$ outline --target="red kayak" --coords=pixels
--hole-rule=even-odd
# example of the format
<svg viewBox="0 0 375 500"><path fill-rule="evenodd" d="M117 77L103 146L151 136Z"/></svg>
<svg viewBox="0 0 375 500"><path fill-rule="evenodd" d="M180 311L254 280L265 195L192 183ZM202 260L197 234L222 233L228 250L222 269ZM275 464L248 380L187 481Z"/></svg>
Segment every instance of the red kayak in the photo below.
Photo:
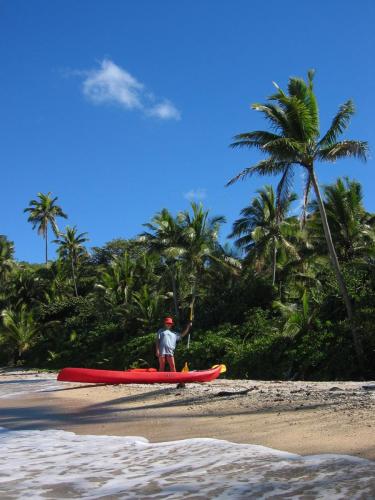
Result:
<svg viewBox="0 0 375 500"><path fill-rule="evenodd" d="M217 365L211 369L199 371L179 372L159 372L152 368L148 369L135 369L124 371L118 371L78 368L65 368L60 371L56 380L63 381L73 382L92 383L119 384L141 384L164 383L170 383L174 384L179 383L208 382L217 378L223 370L223 365Z"/></svg>

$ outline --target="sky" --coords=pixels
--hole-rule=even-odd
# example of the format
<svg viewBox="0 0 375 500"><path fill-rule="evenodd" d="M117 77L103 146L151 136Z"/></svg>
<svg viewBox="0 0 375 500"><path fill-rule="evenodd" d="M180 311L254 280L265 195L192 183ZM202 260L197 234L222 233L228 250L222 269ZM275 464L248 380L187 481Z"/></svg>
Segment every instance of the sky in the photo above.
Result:
<svg viewBox="0 0 375 500"><path fill-rule="evenodd" d="M259 159L257 152L232 150L229 146L235 133L268 128L260 114L250 108L251 103L262 102L274 91L273 81L286 88L289 76L306 76L308 68L316 68L315 91L319 101L322 132L328 127L340 104L352 97L357 110L345 137L367 141L374 148L374 97L375 2L368 0L261 1L255 0L32 0L0 0L0 83L0 162L1 168L0 231L15 243L16 259L42 263L44 256L43 240L32 227L23 211L39 192L52 194L69 217L59 225L62 231L67 223L88 234L90 247L102 245L115 238L133 238L144 230L143 225L164 207L174 213L188 209L191 201L202 202L212 215L223 215L227 218L221 237L224 242L241 210L270 179L255 177L226 188L225 183L236 174ZM375 212L374 181L374 161L371 155L367 165L351 159L317 167L320 184L327 184L344 175L362 182L366 208Z"/></svg>

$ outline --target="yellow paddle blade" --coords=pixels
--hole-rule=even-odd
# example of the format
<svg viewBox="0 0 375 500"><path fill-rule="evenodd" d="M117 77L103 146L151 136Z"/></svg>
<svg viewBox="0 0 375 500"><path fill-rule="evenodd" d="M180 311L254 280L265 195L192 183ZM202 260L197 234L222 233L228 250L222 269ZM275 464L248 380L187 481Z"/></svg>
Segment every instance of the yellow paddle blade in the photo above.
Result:
<svg viewBox="0 0 375 500"><path fill-rule="evenodd" d="M220 373L225 373L227 370L226 365L222 364L218 365L216 365L212 366L212 369L214 369L218 367L219 365L220 367Z"/></svg>

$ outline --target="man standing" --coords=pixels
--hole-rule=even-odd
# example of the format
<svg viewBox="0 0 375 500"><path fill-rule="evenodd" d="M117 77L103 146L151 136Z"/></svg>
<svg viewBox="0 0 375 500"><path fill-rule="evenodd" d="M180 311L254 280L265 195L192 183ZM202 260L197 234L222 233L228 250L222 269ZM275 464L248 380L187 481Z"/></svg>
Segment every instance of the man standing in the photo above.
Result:
<svg viewBox="0 0 375 500"><path fill-rule="evenodd" d="M165 371L165 364L167 360L171 372L175 372L176 370L174 357L174 353L176 346L176 342L184 337L188 333L192 326L192 322L189 322L184 330L181 334L174 332L171 329L174 323L172 317L166 317L164 320L164 327L160 329L157 333L156 348L156 354L159 359L159 371Z"/></svg>

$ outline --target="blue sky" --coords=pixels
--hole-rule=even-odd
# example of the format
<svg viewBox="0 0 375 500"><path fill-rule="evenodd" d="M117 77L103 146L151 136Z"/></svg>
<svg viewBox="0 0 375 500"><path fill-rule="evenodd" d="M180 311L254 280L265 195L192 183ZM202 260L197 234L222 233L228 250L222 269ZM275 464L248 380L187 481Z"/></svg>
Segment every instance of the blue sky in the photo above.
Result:
<svg viewBox="0 0 375 500"><path fill-rule="evenodd" d="M90 234L90 246L98 246L117 237L131 238L142 232L142 224L164 207L174 212L188 208L190 199L201 200L213 215L225 215L228 221L223 230L223 239L241 210L267 179L257 177L225 189L224 184L235 174L258 159L256 153L249 151L234 151L228 148L233 134L266 127L260 116L248 106L253 102L260 102L273 92L272 80L285 87L290 75L304 76L309 68L316 68L315 89L320 103L322 131L328 126L339 105L349 98L354 98L357 110L346 137L370 141L370 147L374 145L374 41L375 4L371 0L287 1L204 0L200 1L105 0L2 0L0 4L0 42L1 64L0 162L2 170L0 234L5 234L15 242L17 259L43 262L43 241L32 229L23 210L38 192L52 192L69 216L68 224ZM374 186L374 161L372 157L366 165L353 160L318 167L319 182L327 184L343 174L362 181L368 210L375 211Z"/></svg>

